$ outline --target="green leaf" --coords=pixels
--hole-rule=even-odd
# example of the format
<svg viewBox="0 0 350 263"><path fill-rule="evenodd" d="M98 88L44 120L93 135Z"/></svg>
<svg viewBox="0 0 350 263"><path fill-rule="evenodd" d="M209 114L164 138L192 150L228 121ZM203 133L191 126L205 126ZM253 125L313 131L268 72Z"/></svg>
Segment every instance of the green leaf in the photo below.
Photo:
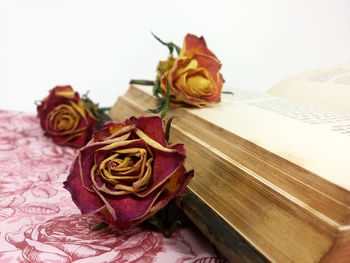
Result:
<svg viewBox="0 0 350 263"><path fill-rule="evenodd" d="M110 107L101 107L103 108L98 108L97 111L101 113L108 111L112 108Z"/></svg>
<svg viewBox="0 0 350 263"><path fill-rule="evenodd" d="M176 229L176 227L181 226L182 226L182 222L180 220L176 220L178 221L173 222L169 229L164 232L163 233L164 237L169 238L173 233Z"/></svg>
<svg viewBox="0 0 350 263"><path fill-rule="evenodd" d="M105 112L105 111L99 109L97 110L98 114L96 120L97 118L97 122L94 128L94 130L98 130L104 127L104 123L111 120L110 116L106 113Z"/></svg>
<svg viewBox="0 0 350 263"><path fill-rule="evenodd" d="M82 100L83 102L85 107L89 109L93 115L97 118L98 116L97 107L98 109L98 104L96 104L88 97L89 91L87 91L84 95L83 93Z"/></svg>
<svg viewBox="0 0 350 263"><path fill-rule="evenodd" d="M168 110L168 107L170 99L170 90L168 78L166 78L167 88L167 92L166 97L163 108L161 115L162 120L165 116Z"/></svg>
<svg viewBox="0 0 350 263"><path fill-rule="evenodd" d="M184 225L188 220L188 219L181 209L176 205L175 200L171 200L168 204L155 214L149 218L144 222L146 226L150 227L151 226L163 234L164 237L169 238L173 233L176 229L176 227Z"/></svg>
<svg viewBox="0 0 350 263"><path fill-rule="evenodd" d="M89 91L82 96L82 100L84 104L85 107L88 108L95 117L97 121L96 126L95 124L94 130L97 130L104 127L104 123L107 121L110 121L111 119L107 113L105 113L111 109L110 107L106 107L100 108L98 104L94 103L88 96Z"/></svg>
<svg viewBox="0 0 350 263"><path fill-rule="evenodd" d="M181 52L181 48L178 46L174 44L173 44L177 52L178 57L179 56Z"/></svg>
<svg viewBox="0 0 350 263"><path fill-rule="evenodd" d="M133 79L131 80L130 80L129 84L133 84L144 85L153 85L151 86L155 85L155 82L150 80L145 80L139 79L137 80Z"/></svg>
<svg viewBox="0 0 350 263"><path fill-rule="evenodd" d="M174 119L178 117L176 116L171 116L168 120L166 124L165 137L166 140L169 145L170 132L171 124L173 120Z"/></svg>
<svg viewBox="0 0 350 263"><path fill-rule="evenodd" d="M108 224L103 222L101 223L97 226L94 228L90 230L92 231L98 231L106 228L110 225Z"/></svg>
<svg viewBox="0 0 350 263"><path fill-rule="evenodd" d="M231 91L222 91L222 94L226 94L233 95L235 94Z"/></svg>
<svg viewBox="0 0 350 263"><path fill-rule="evenodd" d="M159 77L157 75L157 78L154 84L152 92L154 97L155 96L157 98L161 98L161 94L160 81Z"/></svg>
<svg viewBox="0 0 350 263"><path fill-rule="evenodd" d="M163 223L162 222L158 216L155 215L147 219L147 222L151 224L153 226L159 231L162 232L164 229Z"/></svg>
<svg viewBox="0 0 350 263"><path fill-rule="evenodd" d="M165 100L162 96L161 98L160 93L161 95L160 86L156 84L158 83L157 81L153 89L153 95L156 96L156 97L158 101L157 108L155 109L150 109L146 110L146 112L151 113L158 113L162 111L161 116L162 120L164 118L166 114L168 109L168 105L170 100L170 89L168 80L166 77L167 87L167 92Z"/></svg>
<svg viewBox="0 0 350 263"><path fill-rule="evenodd" d="M155 109L147 109L146 112L148 113L152 113L156 114L160 112L162 109L163 108L158 108L158 107Z"/></svg>
<svg viewBox="0 0 350 263"><path fill-rule="evenodd" d="M152 32L151 32L154 37L162 44L168 47L170 55L171 54L173 54L173 50L175 49L178 55L180 54L181 50L181 48L172 42L165 42L162 40Z"/></svg>
<svg viewBox="0 0 350 263"><path fill-rule="evenodd" d="M162 111L165 101L163 98L157 98L158 100L157 108L155 109L150 109L146 110L146 112L151 113L158 113Z"/></svg>

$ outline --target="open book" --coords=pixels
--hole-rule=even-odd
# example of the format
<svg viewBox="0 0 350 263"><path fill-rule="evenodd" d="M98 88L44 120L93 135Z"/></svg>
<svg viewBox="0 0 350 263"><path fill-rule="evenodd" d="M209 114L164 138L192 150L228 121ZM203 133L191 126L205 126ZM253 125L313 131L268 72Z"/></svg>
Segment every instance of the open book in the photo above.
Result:
<svg viewBox="0 0 350 263"><path fill-rule="evenodd" d="M314 70L283 80L270 89L268 92L273 95L289 98L304 103L317 105L334 110L342 112L350 113L350 105L349 101L350 95L350 63Z"/></svg>
<svg viewBox="0 0 350 263"><path fill-rule="evenodd" d="M349 64L311 71L282 81L270 89L267 94L258 94L237 89L233 91L235 96L224 96L221 104L214 107L200 110L194 113L205 117L209 121L232 132L284 158L305 168L345 189L350 190L350 62Z"/></svg>
<svg viewBox="0 0 350 263"><path fill-rule="evenodd" d="M240 240L235 246L233 236L216 241L225 231L215 235L217 224L208 222L202 223L206 216L199 216L193 212L193 206L185 206L188 215L228 259L246 262L350 262L350 165L350 107L347 103L350 98L349 82L350 74L350 64L309 72L281 82L274 87L266 94L256 94L233 88L234 95L223 95L221 103L202 109L172 107L166 116L179 116L173 122L170 139L172 143L185 142L187 154L187 166L195 169L195 175L188 187L191 193L197 197L231 228L241 236L251 246L246 248ZM132 115L144 115L146 109L155 108L156 100L151 94L151 87L131 86L127 93L118 100L110 112L111 118L122 121Z"/></svg>

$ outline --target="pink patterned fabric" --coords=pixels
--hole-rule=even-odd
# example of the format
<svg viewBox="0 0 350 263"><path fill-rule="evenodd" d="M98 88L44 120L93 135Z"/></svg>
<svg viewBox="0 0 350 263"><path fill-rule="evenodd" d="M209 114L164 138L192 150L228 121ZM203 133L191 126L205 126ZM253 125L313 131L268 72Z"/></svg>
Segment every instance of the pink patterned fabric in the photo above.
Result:
<svg viewBox="0 0 350 263"><path fill-rule="evenodd" d="M216 255L208 241L196 230L189 228L183 228L175 232L171 238L164 238L161 234L137 227L131 229L121 235L116 235L110 227L99 231L89 230L100 223L94 216L81 216L79 211L72 201L69 192L63 189L62 184L65 180L76 150L67 147L57 146L48 138L44 137L37 118L33 115L18 112L0 111L0 263L17 262L59 263L64 262L86 263L111 262L133 262L137 263L158 262L177 262L217 263L227 262Z"/></svg>

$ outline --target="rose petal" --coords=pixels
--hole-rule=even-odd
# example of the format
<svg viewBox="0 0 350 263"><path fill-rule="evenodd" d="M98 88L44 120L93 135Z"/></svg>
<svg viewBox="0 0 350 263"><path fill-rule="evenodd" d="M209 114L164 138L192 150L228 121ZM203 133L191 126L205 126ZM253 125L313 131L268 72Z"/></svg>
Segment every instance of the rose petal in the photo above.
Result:
<svg viewBox="0 0 350 263"><path fill-rule="evenodd" d="M106 205L107 208L115 220L124 220L128 221L137 218L141 217L146 214L161 192L161 189L157 189L159 190L153 192L147 196L141 199L132 195L120 196L103 195L99 193L100 196ZM97 193L99 191L96 189Z"/></svg>
<svg viewBox="0 0 350 263"><path fill-rule="evenodd" d="M124 123L113 121L109 121L105 123L104 124L105 127L99 130L94 132L93 137L93 141L97 142L103 140L110 139L111 135L114 135L111 137L115 137L120 136L131 131L134 126L126 123L125 121Z"/></svg>
<svg viewBox="0 0 350 263"><path fill-rule="evenodd" d="M184 40L183 47L179 56L179 57L186 56L190 56L190 57L194 54L202 55L208 57L213 61L219 62L214 53L211 52L207 47L205 39L202 37L198 38L198 37L192 34L187 34Z"/></svg>
<svg viewBox="0 0 350 263"><path fill-rule="evenodd" d="M166 78L168 79L170 86L171 102L184 103L199 107L202 107L211 103L220 101L222 86L224 82L223 78L219 71L221 67L221 63L213 53L209 50L203 37L199 38L191 34L187 34L184 40L183 48L182 49L172 68L161 75L160 84L163 95L165 94L167 89ZM198 77L201 75L203 76L203 81ZM205 79L207 83L203 82ZM197 77L194 75L199 74Z"/></svg>
<svg viewBox="0 0 350 263"><path fill-rule="evenodd" d="M172 149L177 150L176 147L180 150L172 153L163 152L155 149L155 153L153 169L153 181L152 185L148 187L148 189L144 191L137 194L140 197L144 197L153 191L161 186L183 163L185 158L185 154L184 152L183 145L179 144Z"/></svg>
<svg viewBox="0 0 350 263"><path fill-rule="evenodd" d="M213 79L214 83L216 83L218 88L217 93L219 94L221 93L222 85L224 82L222 75L219 72L221 68L222 65L220 63L216 63L209 59L209 58L202 56L194 56L197 61L199 62L200 66L204 68L209 72Z"/></svg>
<svg viewBox="0 0 350 263"><path fill-rule="evenodd" d="M163 146L156 141L151 138L145 133L142 130L135 128L134 131L138 137L146 142L148 146L161 151L168 152L174 152L173 150Z"/></svg>
<svg viewBox="0 0 350 263"><path fill-rule="evenodd" d="M50 91L52 93L56 96L61 97L67 98L70 99L74 99L77 93L75 93L71 86L67 85L68 86L57 86Z"/></svg>
<svg viewBox="0 0 350 263"><path fill-rule="evenodd" d="M192 178L193 176L193 170L186 172L186 169L182 165L173 175L168 181L164 188L163 189L161 195L159 196L159 200L156 201L152 207L148 210L146 214L139 218L135 218L134 223L135 225L140 223L142 222L153 215L161 209L168 204L168 202L174 198L176 196L181 193L185 190L186 186Z"/></svg>
<svg viewBox="0 0 350 263"><path fill-rule="evenodd" d="M37 108L41 126L47 135L53 138L53 140L56 144L72 146L73 147L80 147L84 146L87 140L91 135L93 127L96 123L96 119L84 105L80 98L78 93L73 91L73 89L69 86L58 86L51 90L49 94ZM62 106L68 112L74 113L74 120L75 120L71 126L71 130L62 131L51 125L57 112L58 114L63 111Z"/></svg>
<svg viewBox="0 0 350 263"><path fill-rule="evenodd" d="M82 132L78 133L74 133L66 136L53 136L52 138L53 142L59 145L73 146L80 147L84 146L88 135L86 133Z"/></svg>
<svg viewBox="0 0 350 263"><path fill-rule="evenodd" d="M98 196L93 192L91 178L86 176L83 184L81 172L79 161L80 156L79 152L74 162L66 181L64 183L64 188L68 190L71 194L73 201L81 211L83 214L88 213L94 212L102 208L104 204ZM90 186L91 191L87 190Z"/></svg>
<svg viewBox="0 0 350 263"><path fill-rule="evenodd" d="M140 139L130 140L122 140L120 136L118 139L117 139L113 142L103 147L102 147L95 151L94 161L97 166L99 166L104 159L106 159L109 155L110 150L118 149L135 148L141 148L148 149L147 145L144 141Z"/></svg>
<svg viewBox="0 0 350 263"><path fill-rule="evenodd" d="M84 214L94 212L105 221L112 223L119 230L129 228L133 225L146 219L164 206L174 197L184 189L189 180L191 173L185 173L184 162L186 156L184 146L180 144L169 147L165 141L162 121L158 116L131 118L122 124L113 122L108 123L101 133L94 138L102 141L91 140L86 146L81 148L75 160L64 187L71 192L73 200ZM137 160L141 155L144 159L140 159L147 168L148 173L144 174L143 170L135 169L135 173L142 174L142 177L136 177L137 181L118 185L113 189L104 184L106 180L112 184L120 178L113 174L108 166L108 162L112 160L120 164L112 170L122 173L133 171L133 165L139 164ZM134 174L127 173L128 180L134 180ZM101 169L104 179L102 179L96 169ZM121 195L114 194L113 190L120 189ZM146 191L138 193L144 186L148 186ZM129 188L135 186L135 190L128 194ZM124 161L114 159L123 157L128 155ZM135 155L136 159L131 162L130 155ZM129 133L121 132L126 126ZM149 155L146 159L145 149ZM120 133L120 136L114 135Z"/></svg>
<svg viewBox="0 0 350 263"><path fill-rule="evenodd" d="M66 181L64 183L64 187L71 193L73 201L76 204L83 214L93 212L102 208L103 204L100 199L94 192L93 187L93 183L91 177L91 170L95 162L95 153L98 149L102 148L107 145L121 141L125 140L129 135L127 134L120 137L105 141L95 143L91 142L85 146L80 149L73 163Z"/></svg>
<svg viewBox="0 0 350 263"><path fill-rule="evenodd" d="M214 85L215 89L211 90L211 94L208 96L201 97L199 92L196 96L189 96L189 91L180 89L182 87L187 87L186 82L187 74L178 76L185 69L182 69L184 63L189 63L187 58L178 59L170 75L169 75L171 83L175 83L174 82L176 78L175 86L176 85L178 89L172 88L172 94L176 96L175 101L182 101L200 107L213 102L219 102L220 100L221 93L223 81L222 75L219 72L221 64L209 59L210 58L198 55L194 55L195 59L199 64L199 68L195 71L206 69L208 76ZM166 81L165 76L162 77L163 86ZM188 70L184 72L189 72L192 70ZM182 80L183 83L177 83Z"/></svg>
<svg viewBox="0 0 350 263"><path fill-rule="evenodd" d="M172 145L170 148L177 151L178 152L186 157L186 153L185 149L184 144L174 144L176 145Z"/></svg>
<svg viewBox="0 0 350 263"><path fill-rule="evenodd" d="M151 116L142 116L137 119L136 124L136 128L140 129L152 139L159 143L163 146L166 147L167 145L163 129L163 124L161 119L159 116L155 116L149 115Z"/></svg>
<svg viewBox="0 0 350 263"><path fill-rule="evenodd" d="M38 113L44 113L45 115L52 110L58 105L63 104L69 99L65 96L60 96L60 93L69 92L73 91L72 87L70 86L57 86L51 90L50 91L49 95L45 98L42 104L38 106ZM74 96L71 100L76 101L76 102L80 100L79 94L75 91ZM56 95L56 92L58 92L58 95Z"/></svg>
<svg viewBox="0 0 350 263"><path fill-rule="evenodd" d="M120 144L124 142L129 136L128 134L124 134L126 135L109 140L95 143L91 142L84 147L81 148L78 153L80 156L78 161L80 166L80 176L85 187L92 191L92 189L91 170L95 163L96 162L98 162L97 158L102 158L100 159L105 158L106 152L103 152L104 147L107 147L113 144ZM99 151L101 151L101 157L98 154ZM123 143L127 145L129 143Z"/></svg>

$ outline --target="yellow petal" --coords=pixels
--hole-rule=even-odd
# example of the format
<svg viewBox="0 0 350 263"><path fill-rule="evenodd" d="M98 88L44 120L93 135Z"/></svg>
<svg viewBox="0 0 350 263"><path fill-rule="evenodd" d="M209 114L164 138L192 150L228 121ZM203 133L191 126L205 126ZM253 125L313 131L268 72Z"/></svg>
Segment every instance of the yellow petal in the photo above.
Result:
<svg viewBox="0 0 350 263"><path fill-rule="evenodd" d="M152 168L151 164L153 160L151 157L147 162L146 165L146 171L143 175L141 179L133 183L133 186L136 190L148 184L150 181L152 177Z"/></svg>
<svg viewBox="0 0 350 263"><path fill-rule="evenodd" d="M85 119L86 119L86 114L84 105L82 101L79 101L79 104L76 104L76 103L72 101L70 102L73 108Z"/></svg>
<svg viewBox="0 0 350 263"><path fill-rule="evenodd" d="M187 83L188 85L192 87L196 87L198 90L203 91L210 91L211 84L209 80L203 77L203 76L198 75L193 77L188 78Z"/></svg>
<svg viewBox="0 0 350 263"><path fill-rule="evenodd" d="M167 148L162 146L162 145L152 139L142 131L139 129L135 128L135 132L139 137L140 138L144 140L148 145L156 149L160 150L164 152L174 152L177 150Z"/></svg>
<svg viewBox="0 0 350 263"><path fill-rule="evenodd" d="M76 130L77 127L79 123L80 118L76 111L75 111L73 107L69 106L70 105L61 104L53 109L48 115L46 123L46 130L50 132L47 132L52 135L63 135L70 134L73 132L79 132L82 130ZM68 120L69 124L70 127L68 127L68 123L62 124L59 123L63 120ZM62 125L67 125L63 129L59 129L62 128ZM86 130L86 127L82 128ZM55 131L50 131L52 129Z"/></svg>
<svg viewBox="0 0 350 263"><path fill-rule="evenodd" d="M104 150L110 150L125 146L137 141L140 141L137 139L133 139L135 140L118 141L105 146L97 150L97 151ZM119 150L118 150L119 152L121 151Z"/></svg>
<svg viewBox="0 0 350 263"><path fill-rule="evenodd" d="M179 67L176 72L177 75L182 75L184 73L189 71L190 70L194 70L198 68L198 61L195 59L190 59L185 57L180 59L184 59L184 60L183 64L186 66Z"/></svg>
<svg viewBox="0 0 350 263"><path fill-rule="evenodd" d="M55 94L57 96L63 97L69 99L73 99L75 95L75 92L70 90L66 90L68 91L56 91Z"/></svg>
<svg viewBox="0 0 350 263"><path fill-rule="evenodd" d="M138 153L145 154L146 152L146 150L142 148L129 148L125 149L117 149L115 152L122 154L134 154Z"/></svg>

